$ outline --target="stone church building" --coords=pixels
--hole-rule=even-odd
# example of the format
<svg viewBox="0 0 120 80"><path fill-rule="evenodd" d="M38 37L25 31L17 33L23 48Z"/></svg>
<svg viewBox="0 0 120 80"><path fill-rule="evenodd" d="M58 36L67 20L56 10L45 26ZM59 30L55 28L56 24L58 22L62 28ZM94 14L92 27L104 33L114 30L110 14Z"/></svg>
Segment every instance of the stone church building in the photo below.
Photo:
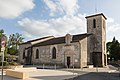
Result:
<svg viewBox="0 0 120 80"><path fill-rule="evenodd" d="M107 61L106 46L106 18L103 13L98 14L92 15L85 17L87 21L87 33L81 34L72 35L70 34L66 34L65 36L59 37L50 36L37 39L28 41L23 43L19 46L19 59L20 63L25 64L54 64L61 65L65 67L72 67L72 66L80 68L87 67L88 65L92 65L95 67L103 67L107 65Z"/></svg>

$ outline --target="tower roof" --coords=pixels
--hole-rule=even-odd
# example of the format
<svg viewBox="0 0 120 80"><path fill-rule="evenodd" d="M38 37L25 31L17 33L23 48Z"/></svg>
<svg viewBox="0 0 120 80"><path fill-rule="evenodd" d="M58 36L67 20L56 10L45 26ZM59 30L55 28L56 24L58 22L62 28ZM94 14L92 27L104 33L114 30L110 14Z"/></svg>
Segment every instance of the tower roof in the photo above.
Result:
<svg viewBox="0 0 120 80"><path fill-rule="evenodd" d="M100 14L89 15L91 16L87 16L84 18L88 18L97 16L101 15L106 19L107 19L103 13L98 13Z"/></svg>

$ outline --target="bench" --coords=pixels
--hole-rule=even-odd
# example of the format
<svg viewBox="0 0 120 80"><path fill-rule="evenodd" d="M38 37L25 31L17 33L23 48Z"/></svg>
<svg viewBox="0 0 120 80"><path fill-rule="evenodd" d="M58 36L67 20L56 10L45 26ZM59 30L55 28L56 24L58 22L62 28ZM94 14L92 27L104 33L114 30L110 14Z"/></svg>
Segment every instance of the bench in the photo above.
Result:
<svg viewBox="0 0 120 80"><path fill-rule="evenodd" d="M14 70L6 70L6 75L9 76L22 79L26 79L30 77L29 76L27 72L22 72Z"/></svg>

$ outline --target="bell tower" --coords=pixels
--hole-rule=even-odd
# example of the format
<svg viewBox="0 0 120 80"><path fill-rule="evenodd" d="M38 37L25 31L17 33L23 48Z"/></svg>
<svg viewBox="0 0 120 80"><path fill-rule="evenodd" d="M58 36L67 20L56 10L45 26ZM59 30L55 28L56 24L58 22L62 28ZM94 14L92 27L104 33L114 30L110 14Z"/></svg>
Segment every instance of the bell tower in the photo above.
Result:
<svg viewBox="0 0 120 80"><path fill-rule="evenodd" d="M92 35L90 37L89 36L87 41L88 53L88 64L91 64L95 66L93 67L103 67L107 65L107 61L106 46L106 19L107 19L104 15L103 13L99 13L101 14L97 14L89 16L86 17L87 21L87 33Z"/></svg>

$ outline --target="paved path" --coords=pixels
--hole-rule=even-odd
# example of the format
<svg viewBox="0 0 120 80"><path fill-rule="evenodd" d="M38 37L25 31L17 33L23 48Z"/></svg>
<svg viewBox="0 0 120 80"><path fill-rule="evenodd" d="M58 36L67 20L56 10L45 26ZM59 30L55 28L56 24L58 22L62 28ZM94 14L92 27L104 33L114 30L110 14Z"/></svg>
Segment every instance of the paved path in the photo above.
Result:
<svg viewBox="0 0 120 80"><path fill-rule="evenodd" d="M67 80L120 80L120 77L118 72L113 72L115 73L111 72L113 73L101 72L92 72L82 75L80 75L74 78L66 79Z"/></svg>
<svg viewBox="0 0 120 80"><path fill-rule="evenodd" d="M83 69L73 69L75 70L71 69L59 69L55 70L49 69L42 69L32 70L28 68L27 70L25 69L24 68L25 72L28 72L30 77L28 77L30 78L25 80L65 80L63 79L70 80L120 80L119 74L120 73L114 70L111 70L106 68L102 68L96 69L98 68L88 69L89 68ZM13 77L4 76L4 80L21 80L23 79L11 78ZM0 78L1 80L1 75ZM73 78L74 77L76 78Z"/></svg>
<svg viewBox="0 0 120 80"><path fill-rule="evenodd" d="M70 78L75 77L75 74L74 76L72 72L58 70L54 70L44 69L38 69L38 70L29 74L31 78L31 80L62 80Z"/></svg>
<svg viewBox="0 0 120 80"><path fill-rule="evenodd" d="M26 69L28 70L24 71L29 73L29 79L24 79L27 80L62 80L74 77L76 76L74 73L74 76L72 72L71 72L59 70L55 70L45 69L38 69L33 71L31 70ZM4 76L4 80L21 80L23 79L19 79L7 76ZM0 78L1 80L1 75Z"/></svg>

